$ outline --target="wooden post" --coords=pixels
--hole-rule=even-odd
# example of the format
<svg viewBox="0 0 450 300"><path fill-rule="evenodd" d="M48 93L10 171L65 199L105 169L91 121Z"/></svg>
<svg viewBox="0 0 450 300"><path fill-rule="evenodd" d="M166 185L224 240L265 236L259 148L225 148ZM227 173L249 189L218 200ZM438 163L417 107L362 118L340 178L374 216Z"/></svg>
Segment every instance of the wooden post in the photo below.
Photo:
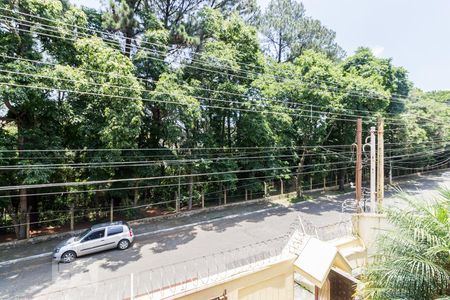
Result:
<svg viewBox="0 0 450 300"><path fill-rule="evenodd" d="M268 183L264 182L264 198L268 197L267 196L267 184Z"/></svg>
<svg viewBox="0 0 450 300"><path fill-rule="evenodd" d="M338 186L338 177L336 173L335 176L335 186Z"/></svg>
<svg viewBox="0 0 450 300"><path fill-rule="evenodd" d="M384 137L383 139L384 131L384 122L383 118L379 118L378 122L377 135L378 142L377 157L377 200L379 208L381 208L383 204L384 194Z"/></svg>
<svg viewBox="0 0 450 300"><path fill-rule="evenodd" d="M375 131L376 133L375 127L371 127L370 130L370 202L371 212L374 213L376 212L376 148Z"/></svg>
<svg viewBox="0 0 450 300"><path fill-rule="evenodd" d="M180 172L179 170L178 185L178 191L177 195L178 197L176 198L178 202L177 203L176 213L177 212L179 212L181 207L181 177Z"/></svg>
<svg viewBox="0 0 450 300"><path fill-rule="evenodd" d="M29 239L30 237L30 214L29 210L26 214L26 239Z"/></svg>
<svg viewBox="0 0 450 300"><path fill-rule="evenodd" d="M355 196L357 211L359 214L359 204L362 198L362 119L358 117L357 121L356 132L356 145L357 149L356 154L355 179L355 186L356 190L355 192Z"/></svg>
<svg viewBox="0 0 450 300"><path fill-rule="evenodd" d="M283 179L280 179L280 189L281 195L284 195L284 184Z"/></svg>
<svg viewBox="0 0 450 300"><path fill-rule="evenodd" d="M70 231L74 231L74 206L75 205L71 204L70 209Z"/></svg>
<svg viewBox="0 0 450 300"><path fill-rule="evenodd" d="M113 213L114 205L114 201L115 200L111 199L110 212L110 222L113 222Z"/></svg>
<svg viewBox="0 0 450 300"><path fill-rule="evenodd" d="M310 190L314 189L313 188L313 179L311 175L310 177Z"/></svg>
<svg viewBox="0 0 450 300"><path fill-rule="evenodd" d="M180 199L178 193L179 192L175 192L175 205L176 203L175 211L178 213L180 210Z"/></svg>
<svg viewBox="0 0 450 300"><path fill-rule="evenodd" d="M205 203L204 192L202 192L201 196L201 200L202 210L205 206Z"/></svg>
<svg viewBox="0 0 450 300"><path fill-rule="evenodd" d="M193 190L193 177L191 176L189 176L189 192L188 209L191 210L192 210L192 206Z"/></svg>
<svg viewBox="0 0 450 300"><path fill-rule="evenodd" d="M249 190L245 189L245 201L249 200L248 199L248 191Z"/></svg>
<svg viewBox="0 0 450 300"><path fill-rule="evenodd" d="M224 190L224 205L228 204L227 203L227 192L225 188Z"/></svg>

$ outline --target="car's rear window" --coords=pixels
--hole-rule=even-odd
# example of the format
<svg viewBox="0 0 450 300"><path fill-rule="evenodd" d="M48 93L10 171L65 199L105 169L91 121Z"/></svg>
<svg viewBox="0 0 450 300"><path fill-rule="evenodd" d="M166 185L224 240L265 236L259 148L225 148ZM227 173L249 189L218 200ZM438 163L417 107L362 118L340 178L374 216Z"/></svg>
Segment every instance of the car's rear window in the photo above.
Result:
<svg viewBox="0 0 450 300"><path fill-rule="evenodd" d="M108 236L119 234L123 232L123 226L111 226L113 227L108 227Z"/></svg>

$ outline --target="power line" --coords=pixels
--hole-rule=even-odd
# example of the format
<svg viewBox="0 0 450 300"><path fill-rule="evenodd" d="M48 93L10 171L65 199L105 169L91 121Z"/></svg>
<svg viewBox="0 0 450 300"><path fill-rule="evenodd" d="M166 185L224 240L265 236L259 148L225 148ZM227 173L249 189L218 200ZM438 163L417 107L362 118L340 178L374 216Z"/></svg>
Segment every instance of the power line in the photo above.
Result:
<svg viewBox="0 0 450 300"><path fill-rule="evenodd" d="M193 106L189 103L182 103L174 101L161 100L153 99L149 99L137 97L123 96L97 93L56 88L51 88L39 86L34 86L4 82L0 82L0 85L7 86L11 86L42 90L52 90L61 92L76 93L84 95L98 96L132 100L138 101L175 104L185 106ZM198 109L206 107L235 111L242 111L256 113L266 114L289 115L300 116L294 113L273 111L261 110L255 110L243 108L225 107L221 106L201 104L199 102ZM342 121L353 122L357 119L347 119L337 118L332 116L328 116L324 118L324 116L317 116L303 115L303 117L307 119L310 118L319 119L323 121L327 119L334 121ZM324 115L330 114L333 115L333 113L327 112L323 112Z"/></svg>
<svg viewBox="0 0 450 300"><path fill-rule="evenodd" d="M434 121L427 118L415 115L415 116L419 118L424 119L431 121ZM219 99L214 99L217 101L219 101ZM400 122L398 125L402 125ZM392 126L394 123L391 123ZM224 108L222 107L222 109L226 109ZM198 96L197 98L199 98ZM321 113L323 113L322 111ZM343 115L342 113L341 115Z"/></svg>
<svg viewBox="0 0 450 300"><path fill-rule="evenodd" d="M62 182L58 183L38 184L19 185L13 186L0 186L0 191L7 191L21 189L32 189L54 187L69 187L89 185L106 184L124 182L130 182L143 181L163 179L170 179L188 177L211 176L218 175L233 174L257 172L280 170L285 170L298 168L298 164L294 166L288 166L269 168L252 169L242 170L234 170L228 171L207 173L191 174L176 175L160 176L149 177L131 178L111 179L105 180L100 180L77 182ZM308 172L302 172L302 174L308 174ZM331 165L334 163L330 162L329 164ZM314 164L309 166L314 167ZM310 167L305 165L304 167Z"/></svg>
<svg viewBox="0 0 450 300"><path fill-rule="evenodd" d="M294 111L294 113L285 112L294 116L296 111L306 112L308 114L328 114L328 113L339 116L348 117L357 117L357 115L351 114L337 113L339 112L320 111L309 109L286 107L282 107L289 111ZM154 94L159 94L171 96L190 96L197 99L217 101L232 104L246 104L241 102L229 100L191 95L174 94L167 92L151 91L147 90L145 91ZM79 81L70 79L60 78L29 73L0 69L0 72L8 73L12 74L29 76L34 77L43 78L66 81L77 83L82 83ZM128 90L135 91L134 89L122 86L108 84L108 87L123 89ZM93 83L89 83L89 85L104 87L106 84ZM373 121L374 117L366 116L361 117L366 118L370 121ZM141 98L142 101L148 100L149 102L156 101L153 99ZM394 125L400 125L405 126L401 123L390 122L389 124ZM397 118L385 118L385 120L397 120ZM314 115L315 116L310 115L309 117L320 118L322 117ZM49 87L48 89L59 89L57 88ZM328 109L330 108L326 106L321 107ZM179 105L183 103L175 102ZM259 104L254 102L251 104ZM204 106L201 103L200 106ZM269 111L273 111L270 108Z"/></svg>
<svg viewBox="0 0 450 300"><path fill-rule="evenodd" d="M115 159L125 158L126 159L138 159L159 158L159 161L163 161L167 159L180 159L189 157L193 157L197 159L213 160L216 158L226 155L235 158L244 157L248 155L266 154L271 153L273 154L278 153L295 151L295 149L260 149L262 150L247 152L249 151L238 152L234 151L205 153L177 154L173 153L169 155L160 154L148 155L119 155L115 156ZM43 161L52 160L79 160L83 159L87 160L91 159L94 160L98 160L99 156L87 156L73 157L73 158L66 156L53 157L47 156L38 156L34 155L29 157L0 157L0 161L19 160L31 161L36 160L45 160ZM316 152L314 153L305 153L304 156L318 156L328 152ZM333 153L346 154L352 154L352 151L341 151ZM127 160L117 161L111 161L107 160L106 162L115 162L119 163L123 162L127 163L132 161ZM60 152L54 152L52 154L60 155ZM298 153L291 153L292 157ZM16 154L17 153L9 151L8 153ZM137 162L142 162L142 160L138 160ZM138 148L136 152L140 152ZM30 153L36 153L35 151ZM65 153L61 154L65 156Z"/></svg>
<svg viewBox="0 0 450 300"><path fill-rule="evenodd" d="M39 164L17 165L10 165L0 166L0 170L15 170L34 169L45 170L49 169L84 168L102 168L139 167L158 166L165 165L169 166L202 162L208 163L209 162L202 159L193 159L189 160L168 160L150 161L134 162L129 164L125 164L122 162L112 162L90 163L80 163L58 164ZM216 163L220 161L227 160L227 161L238 160L268 161L271 158L280 160L283 158L294 158L292 154L290 155L267 156L245 157L238 157L234 158L226 157L210 159L210 163ZM315 165L321 165L320 163Z"/></svg>
<svg viewBox="0 0 450 300"><path fill-rule="evenodd" d="M169 150L178 151L192 151L215 150L245 150L249 149L264 150L275 150L279 149L292 150L304 149L325 148L344 148L351 147L353 144L342 144L338 145L316 145L294 146L262 146L240 147L232 147L228 148L224 147L200 147L174 148L170 149L166 148L117 148L111 149L105 148L67 149L0 149L0 152L93 152L116 151L165 151Z"/></svg>
<svg viewBox="0 0 450 300"><path fill-rule="evenodd" d="M67 152L100 152L121 151L119 152L128 151L132 152L151 151L172 151L176 152L189 151L205 151L218 150L221 152L205 153L201 155L215 155L230 154L230 151L238 151L238 154L242 154L242 150L254 150L251 152L244 152L244 154L255 154L260 153L263 151L282 151L307 150L311 151L315 149L351 148L354 144L339 144L335 145L316 145L294 146L265 146L235 147L195 147L165 148L161 147L155 148L83 148L73 149L69 148L65 149L0 149L0 153L13 153L36 152L48 152L52 153ZM442 139L435 140L420 142L410 142L414 145L424 145L432 143L448 143L450 140ZM389 149L389 151L403 150L409 150L417 148L421 148L421 146L412 147L393 148ZM408 144L405 142L400 142L396 143L385 143L385 145L403 145ZM200 155L201 154L192 153L181 155L181 157ZM156 155L144 156L145 157L150 157L159 156L159 154L154 154ZM315 153L307 153L304 155L315 155ZM340 152L343 153L353 153L352 151ZM23 159L29 159L34 157L32 157Z"/></svg>
<svg viewBox="0 0 450 300"><path fill-rule="evenodd" d="M102 35L102 39L109 41L116 44L117 46L122 47L119 41L111 39L104 38L104 36L112 35L111 33L97 30L72 24L68 24L63 22L41 17L41 16L34 15L8 9L0 8L0 9L27 16L59 24L70 26L75 28L84 29L90 32L96 32ZM0 17L16 20L16 22L27 22L33 25L39 24L44 27L51 28L47 30L59 33L57 30L53 29L55 27L33 21L31 21L20 19L10 16L0 14ZM148 50L150 54L155 53L159 53L164 56L168 54L166 53L139 45L138 40L134 38L131 38L131 41L135 41L137 49L143 49ZM401 95L399 94L391 93L392 99L389 100L392 102L396 102L393 99L411 99L410 96ZM164 47L168 49L172 48L168 46L163 44L158 43L154 43L146 41L140 41L147 44L154 45L158 47ZM338 86L336 83L328 81L315 78L315 82L321 82ZM237 62L238 64L246 66L252 69L256 67L255 65ZM92 35L81 32L76 32L88 37L92 37ZM133 49L133 46L126 46L125 44L125 48ZM257 75L261 75L263 73L252 72ZM406 102L397 100L397 102L404 104ZM234 69L228 68L232 71L237 72ZM190 59L195 62L197 62L194 58ZM228 67L224 66L221 66L222 69ZM62 38L57 36L53 36L56 38ZM203 64L205 64L201 61L197 61ZM251 71L245 71L247 74ZM388 99L390 98L386 97L382 99ZM16 28L17 31L21 28Z"/></svg>
<svg viewBox="0 0 450 300"><path fill-rule="evenodd" d="M396 158L409 157L411 156L421 154L430 155L430 153L431 152L425 151L422 152L407 154L391 156L387 156L385 157L388 161L391 160L394 162L396 161L391 159ZM432 151L432 153L439 153L448 151L448 149L443 149L439 150L439 149L435 151ZM432 150L434 149L430 149L428 150Z"/></svg>
<svg viewBox="0 0 450 300"><path fill-rule="evenodd" d="M409 165L412 164L421 165L428 164L432 161L436 161L437 160L448 156L449 154L450 153L444 151L440 153L442 154L433 153L435 154L426 154L415 156L410 158L406 157L402 159L385 162L385 165L389 165L391 163L396 166L401 166L405 164Z"/></svg>
<svg viewBox="0 0 450 300"><path fill-rule="evenodd" d="M308 108L314 107L321 108L329 108L325 106L287 101L279 100L275 98L271 97L263 97L259 96L242 94L225 91L215 90L199 87L194 87L193 89L216 93L224 94L242 97L251 100L260 100L276 102L276 103L289 104L301 106ZM72 68L72 66L67 66L54 63L44 62L35 60L27 59L5 55L0 55L0 57L22 61L25 61L37 64L41 64L48 65L56 67L57 66L69 67ZM123 78L129 78L129 75L125 75L117 74L110 72L102 72L94 70L78 67L75 69L98 74L111 75ZM376 111L362 110L353 109L345 108L340 108L339 110L356 112L361 113L373 113ZM159 83L157 81L153 81L139 77L135 77L140 81L155 84ZM383 112L386 115L392 115L399 116L395 113ZM414 114L409 114L422 119L431 120ZM146 89L143 91L150 92L154 92ZM61 78L55 78L59 80ZM410 115L408 114L402 114L405 115ZM128 87L120 86L126 88Z"/></svg>
<svg viewBox="0 0 450 300"><path fill-rule="evenodd" d="M207 71L224 74L224 72L210 69L201 68L194 66L182 62L178 62L183 65L184 65L189 68L198 69L198 70ZM46 36L51 37L58 38L66 40L70 40L74 41L77 39L63 38L58 36L52 35L47 34L39 32L35 32L35 33ZM356 93L348 91L346 91L357 96L367 96L367 94ZM232 76L247 80L251 78L243 76L238 75L234 75ZM152 57L147 57L150 59L161 61L161 62L166 63L168 63L163 60L158 58ZM14 28L17 30L32 33L32 31L30 30L26 30L19 28ZM149 50L154 51L154 49L148 49L144 47L140 46L135 46L141 49L145 49ZM312 84L302 81L295 81L302 84ZM384 99L389 100L389 97L376 97L379 99ZM316 83L317 88L323 89L325 87L321 86L317 86L317 84ZM18 22L22 22L25 20L22 20L18 19ZM395 102L395 100L391 99L390 100L391 102ZM404 102L402 101L396 101L399 102L404 104ZM6 16L6 18L14 18L12 17ZM113 42L117 42L114 39ZM325 83L327 82L325 81L321 80ZM328 82L328 84L333 84L329 82ZM44 24L36 23L42 25ZM373 94L371 94L373 99ZM326 87L329 89L331 88ZM335 82L334 85L336 85ZM230 74L225 74L228 75Z"/></svg>
<svg viewBox="0 0 450 300"><path fill-rule="evenodd" d="M230 179L224 179L222 180L212 180L188 183L185 182L169 184L162 184L139 186L133 186L113 188L94 189L84 190L59 191L57 192L30 193L25 194L27 195L21 195L27 197L36 196L63 195L68 194L89 193L92 192L113 191L130 190L134 190L154 188L172 187L183 186L187 186L191 184L197 185L198 184L204 184L217 183L230 182ZM278 175L259 176L255 176L248 178L234 178L231 182L267 178L276 178L280 176L289 176L293 174L280 174ZM353 169L353 165L349 167L346 167L330 169L325 172L328 172L342 170ZM0 196L0 198L14 198L21 197L20 194L15 194L13 195L4 195ZM318 170L312 171L302 172L302 174L308 174L323 173L325 170ZM285 170L287 168L292 169L298 168L298 166L294 166L292 167L284 167ZM186 177L183 175L179 177ZM191 175L197 175L196 173Z"/></svg>
<svg viewBox="0 0 450 300"><path fill-rule="evenodd" d="M243 156L239 155L235 156L226 156L207 158L201 157L193 159L161 159L157 160L119 161L89 162L71 163L34 164L6 165L0 165L0 170L12 170L35 169L53 169L76 168L97 168L110 167L114 168L119 167L142 167L166 165L169 166L173 165L193 163L197 162L212 163L224 160L266 160L271 158L273 159L284 160L281 158L287 158L296 159L295 154L280 154L276 155L272 154L273 155L255 156ZM353 154L353 151L337 152L331 151L325 148L327 152L309 153L303 155L307 157L312 157L317 156L320 160L325 154L340 156L348 159L350 158L342 154ZM412 148L395 148L390 150L393 152L397 152L405 150L409 150ZM417 153L409 154L397 156L395 157L409 156L413 155L417 157ZM259 152L253 154L265 154L267 153ZM424 155L430 155L426 151ZM435 151L436 154L439 151Z"/></svg>
<svg viewBox="0 0 450 300"><path fill-rule="evenodd" d="M413 170L422 169L425 167L429 168L433 168L441 166L446 164L450 161L450 157L442 161L438 162L434 164L421 167L412 167L396 166L398 165L391 167L394 169L409 170Z"/></svg>

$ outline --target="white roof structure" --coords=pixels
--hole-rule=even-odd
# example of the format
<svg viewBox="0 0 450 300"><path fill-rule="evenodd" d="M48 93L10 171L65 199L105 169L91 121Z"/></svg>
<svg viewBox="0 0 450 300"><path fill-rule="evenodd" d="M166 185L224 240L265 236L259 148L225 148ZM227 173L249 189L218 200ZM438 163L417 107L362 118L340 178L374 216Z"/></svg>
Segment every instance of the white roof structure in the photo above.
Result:
<svg viewBox="0 0 450 300"><path fill-rule="evenodd" d="M296 259L294 263L295 270L318 287L321 288L325 282L332 267L336 267L347 273L351 274L352 269L349 263L340 253L336 246L331 245L330 243L324 242L312 237L310 237Z"/></svg>

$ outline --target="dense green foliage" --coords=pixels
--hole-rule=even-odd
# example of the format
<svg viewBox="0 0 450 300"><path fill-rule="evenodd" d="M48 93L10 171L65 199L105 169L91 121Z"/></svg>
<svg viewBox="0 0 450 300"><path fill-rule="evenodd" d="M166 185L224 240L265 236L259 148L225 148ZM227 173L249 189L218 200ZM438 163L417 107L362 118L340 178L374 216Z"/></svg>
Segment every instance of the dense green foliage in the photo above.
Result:
<svg viewBox="0 0 450 300"><path fill-rule="evenodd" d="M450 191L443 191L440 198L436 202L428 203L420 199L416 199L410 196L402 196L408 208L391 208L387 210L387 217L393 228L379 238L377 254L365 273L360 287L363 299L435 299L450 295Z"/></svg>
<svg viewBox="0 0 450 300"><path fill-rule="evenodd" d="M40 221L49 210L67 210L72 203L77 208L107 206L111 201L122 206L173 200L176 193L187 200L182 204L190 207L200 200L201 192L221 201L224 189L232 193L243 187L250 193L261 193L264 181L296 178L296 190L301 197L303 185L322 183L324 179L337 177L341 189L345 178L352 176L351 145L354 141L355 116L364 117L365 134L380 116L385 116L387 141L401 147L386 147L394 154L424 152L428 154L414 167L420 167L439 162L442 157L432 152L450 139L449 105L444 94L429 94L413 89L404 69L394 66L391 60L377 58L365 47L344 59L333 33L316 21L305 17L303 6L287 1L275 1L272 7L285 2L296 6L295 16L276 15L266 10L266 17L258 18L258 9L252 0L199 1L195 0L147 1L124 0L110 2L105 11L77 8L62 0L11 1L1 4L0 55L0 157L1 161L0 186L21 186L0 192L0 205L15 224L24 223L28 209L37 214L34 221ZM258 30L268 37L278 26L283 28L281 63L270 59L271 52L264 53ZM22 185L50 183L73 182L72 186L26 188ZM24 226L15 226L17 235L24 237ZM329 145L349 145L344 148L324 150ZM80 183L97 180L101 183L85 185ZM347 155L337 154L335 150L347 151ZM435 144L418 144L433 141L438 140ZM135 178L129 182L118 179ZM403 99L412 93L414 98Z"/></svg>

